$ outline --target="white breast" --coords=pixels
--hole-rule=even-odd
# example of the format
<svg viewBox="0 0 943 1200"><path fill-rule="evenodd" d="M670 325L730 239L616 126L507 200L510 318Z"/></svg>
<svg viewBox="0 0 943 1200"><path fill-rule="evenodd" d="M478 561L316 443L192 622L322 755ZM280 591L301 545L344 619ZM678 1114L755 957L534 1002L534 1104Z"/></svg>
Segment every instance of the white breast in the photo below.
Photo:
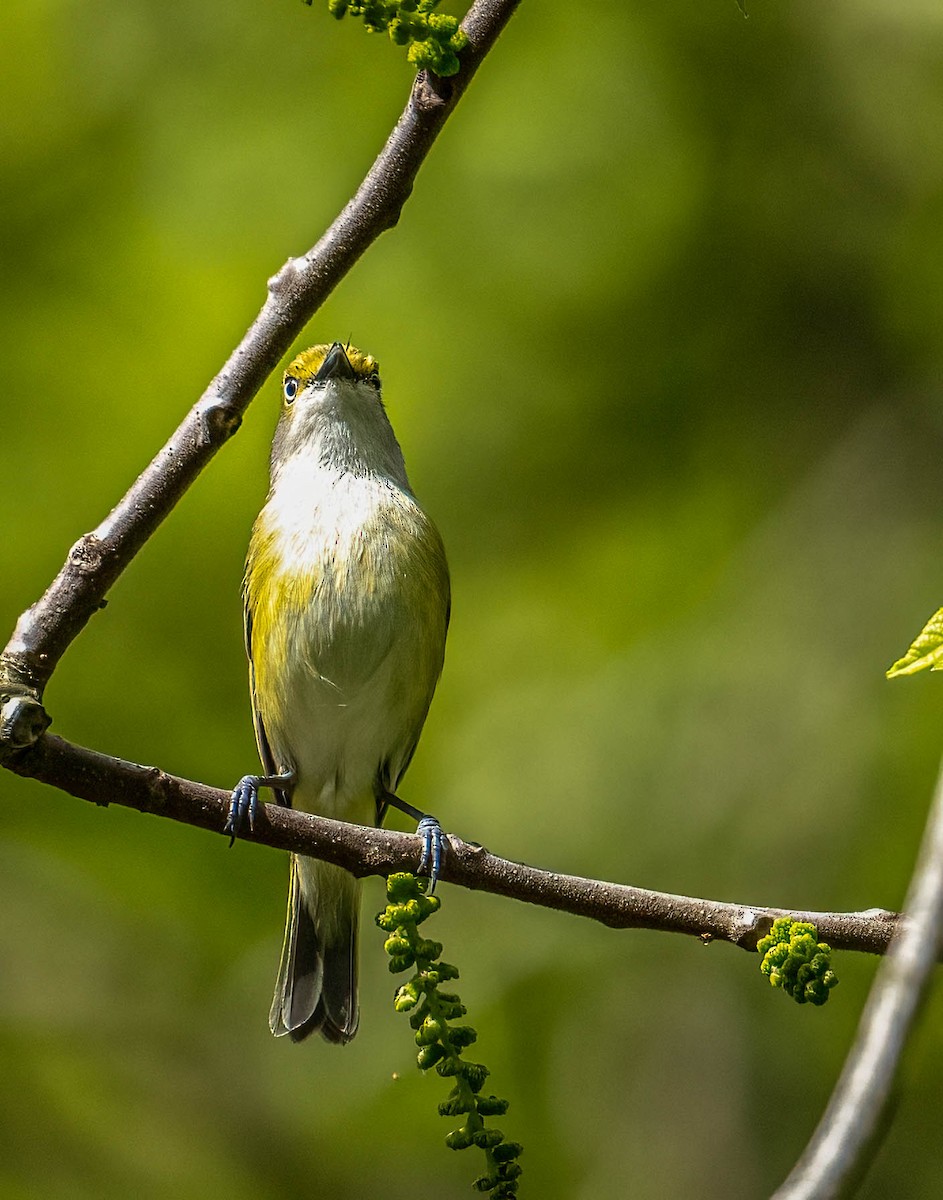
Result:
<svg viewBox="0 0 943 1200"><path fill-rule="evenodd" d="M375 779L384 766L394 787L418 738L442 664L448 596L447 573L439 538L412 496L382 476L332 471L312 463L310 455L297 455L282 464L260 519L273 538L272 548L284 566L284 577L315 575L319 582L306 606L280 605L266 645L254 646L254 655L278 644L279 660L289 665L279 676L279 695L269 703L259 696L262 719L276 762L294 767L299 777L293 802L301 808L372 824Z"/></svg>

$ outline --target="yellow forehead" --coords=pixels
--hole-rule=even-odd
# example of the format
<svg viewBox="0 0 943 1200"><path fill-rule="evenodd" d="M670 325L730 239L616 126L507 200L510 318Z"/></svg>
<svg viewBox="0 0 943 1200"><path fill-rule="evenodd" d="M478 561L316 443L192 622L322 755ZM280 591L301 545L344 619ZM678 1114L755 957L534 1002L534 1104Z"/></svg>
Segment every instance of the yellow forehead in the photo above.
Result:
<svg viewBox="0 0 943 1200"><path fill-rule="evenodd" d="M331 344L320 344L311 347L297 355L285 371L285 378L293 377L303 383L317 374L331 348ZM366 379L378 373L378 362L373 356L365 354L357 348L348 344L343 347L353 370L359 378Z"/></svg>

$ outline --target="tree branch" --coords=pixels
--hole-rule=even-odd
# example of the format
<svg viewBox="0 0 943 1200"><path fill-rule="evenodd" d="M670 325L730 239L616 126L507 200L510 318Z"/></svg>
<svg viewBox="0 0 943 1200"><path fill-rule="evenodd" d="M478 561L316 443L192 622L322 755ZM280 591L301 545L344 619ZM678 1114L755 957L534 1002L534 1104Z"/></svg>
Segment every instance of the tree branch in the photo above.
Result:
<svg viewBox="0 0 943 1200"><path fill-rule="evenodd" d="M942 765L917 865L910 887L899 931L877 973L859 1024L858 1032L828 1106L807 1147L785 1182L774 1194L773 1200L830 1200L851 1195L866 1168L888 1122L893 1089L904 1048L924 998L939 953L943 926L943 769Z"/></svg>
<svg viewBox="0 0 943 1200"><path fill-rule="evenodd" d="M0 658L0 750L26 745L35 740L50 723L41 706L42 694L63 653L102 604L109 589L216 452L238 428L245 409L297 335L352 266L382 232L396 224L422 162L485 57L521 0L475 0L462 25L469 38L458 74L445 80L423 71L416 77L406 109L358 190L318 243L303 257L290 259L269 282L267 300L243 339L179 427L108 517L93 531L80 538L44 595L20 617L12 638Z"/></svg>
<svg viewBox="0 0 943 1200"><path fill-rule="evenodd" d="M0 757L7 768L103 806L115 803L222 833L230 794L43 735L50 722L41 704L44 690L64 652L104 602L108 591L209 461L238 428L246 408L288 348L334 288L381 233L396 225L421 165L484 58L521 0L475 0L462 26L470 39L459 73L446 81L423 71L416 77L406 109L358 190L316 245L301 257L291 259L269 280L267 301L235 350L173 435L103 522L76 542L45 594L21 616L0 660ZM726 941L752 951L777 916L787 914L815 923L821 938L837 948L886 954L863 1014L858 1035L828 1107L807 1149L773 1200L828 1200L847 1195L861 1174L885 1120L902 1053L938 955L943 927L943 768L903 917L878 908L856 913L820 913L731 904L664 893L545 871L496 857L482 847L451 837L442 880L590 918L614 928L646 928ZM333 862L360 877L414 868L421 846L417 836L359 827L270 805L263 808L247 840Z"/></svg>
<svg viewBox="0 0 943 1200"><path fill-rule="evenodd" d="M733 904L675 895L547 871L497 857L482 847L452 837L440 879L474 890L479 890L596 920L612 928L642 928L693 935L705 941L722 940L752 951L778 915L792 915L815 923L821 938L837 948L884 954L900 921L895 914L878 909L855 913L825 913ZM229 807L229 793L71 744L49 734L31 746L10 756L7 766L15 773L51 784L75 796L100 805L118 804L221 833ZM360 877L416 869L421 845L418 836L352 825L269 804L259 812L254 832L246 831L245 840L329 861Z"/></svg>

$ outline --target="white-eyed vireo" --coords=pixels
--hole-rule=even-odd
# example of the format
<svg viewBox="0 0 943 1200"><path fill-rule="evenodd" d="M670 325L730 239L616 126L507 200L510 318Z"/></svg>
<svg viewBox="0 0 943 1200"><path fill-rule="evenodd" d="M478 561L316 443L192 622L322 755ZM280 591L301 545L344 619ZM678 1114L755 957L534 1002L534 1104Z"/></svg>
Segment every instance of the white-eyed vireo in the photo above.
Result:
<svg viewBox="0 0 943 1200"><path fill-rule="evenodd" d="M245 628L255 732L265 775L244 777L234 790L227 829L235 836L244 817L253 820L259 787L273 787L280 802L323 815L362 824L380 821L390 803L419 818L424 816L393 794L414 752L443 663L450 599L449 576L441 538L411 491L401 451L383 406L376 359L336 342L310 348L296 357L284 374L282 410L272 445L270 492L251 533L244 584ZM360 884L348 871L320 861L292 855L286 932L270 1019L272 1032L300 1040L316 1030L335 1043L351 1040L358 1026L357 960ZM435 819L423 818L424 854L434 878L445 843Z"/></svg>

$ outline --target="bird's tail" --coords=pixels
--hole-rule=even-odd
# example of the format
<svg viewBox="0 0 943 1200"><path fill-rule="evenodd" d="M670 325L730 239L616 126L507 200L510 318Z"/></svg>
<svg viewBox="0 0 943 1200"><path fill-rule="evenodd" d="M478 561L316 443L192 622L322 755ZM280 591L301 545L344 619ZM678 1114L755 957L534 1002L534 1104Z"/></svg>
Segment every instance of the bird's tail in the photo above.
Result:
<svg viewBox="0 0 943 1200"><path fill-rule="evenodd" d="M328 1041L346 1043L354 1037L359 1023L357 942L361 883L343 869L319 861L292 855L287 920L277 981L270 1016L270 1028L277 1037L287 1034L296 1042L319 1030Z"/></svg>

